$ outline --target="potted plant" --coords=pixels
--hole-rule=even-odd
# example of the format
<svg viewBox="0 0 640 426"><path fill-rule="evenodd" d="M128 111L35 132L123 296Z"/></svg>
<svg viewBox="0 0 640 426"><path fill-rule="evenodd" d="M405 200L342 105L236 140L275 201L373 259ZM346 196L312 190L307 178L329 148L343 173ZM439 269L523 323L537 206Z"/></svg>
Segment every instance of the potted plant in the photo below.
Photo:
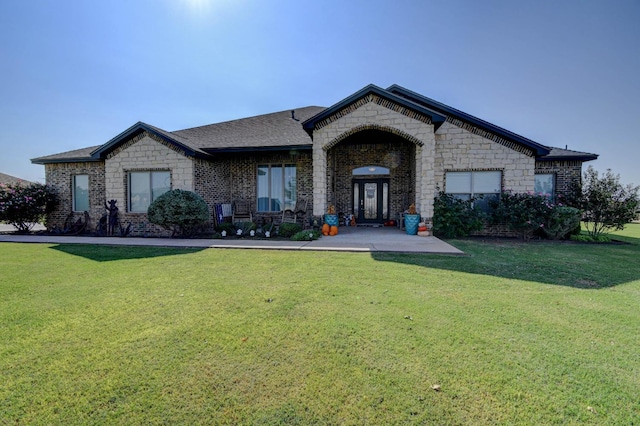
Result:
<svg viewBox="0 0 640 426"><path fill-rule="evenodd" d="M416 211L415 204L411 204L407 212L404 216L404 222L405 228L407 235L417 235L418 231L418 226L420 222L420 215Z"/></svg>
<svg viewBox="0 0 640 426"><path fill-rule="evenodd" d="M335 207L333 205L329 205L328 209L327 210L327 214L325 214L324 219L325 223L329 225L330 226L337 226L339 225L338 216L336 213Z"/></svg>

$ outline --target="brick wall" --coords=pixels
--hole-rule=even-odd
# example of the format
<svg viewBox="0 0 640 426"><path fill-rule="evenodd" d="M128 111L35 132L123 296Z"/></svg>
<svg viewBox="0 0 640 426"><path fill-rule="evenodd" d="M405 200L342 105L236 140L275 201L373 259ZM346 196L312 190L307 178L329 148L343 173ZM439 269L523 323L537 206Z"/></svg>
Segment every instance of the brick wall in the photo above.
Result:
<svg viewBox="0 0 640 426"><path fill-rule="evenodd" d="M372 165L385 167L390 169L390 175L378 177L390 178L389 199L389 211L391 219L397 213L405 210L410 204L414 202L415 178L414 168L415 164L415 145L399 136L376 130L364 130L351 136L341 143L330 149L327 154L328 163L327 172L327 199L336 206L337 212L344 213L352 213L353 181L353 169L360 167Z"/></svg>
<svg viewBox="0 0 640 426"><path fill-rule="evenodd" d="M106 211L104 207L105 199L104 195L105 191L105 168L103 162L82 162L80 163L54 163L45 165L45 172L47 184L55 188L60 200L60 203L54 212L47 217L47 226L50 230L55 227L62 229L73 208L73 176L78 175L89 175L89 208L90 222L88 226L90 230L95 230L99 220ZM78 213L78 218L82 215Z"/></svg>
<svg viewBox="0 0 640 426"><path fill-rule="evenodd" d="M555 185L556 183L555 193L564 195L570 192L572 182L580 182L582 171L582 161L536 161L535 166L535 173L537 174L550 173L555 175Z"/></svg>

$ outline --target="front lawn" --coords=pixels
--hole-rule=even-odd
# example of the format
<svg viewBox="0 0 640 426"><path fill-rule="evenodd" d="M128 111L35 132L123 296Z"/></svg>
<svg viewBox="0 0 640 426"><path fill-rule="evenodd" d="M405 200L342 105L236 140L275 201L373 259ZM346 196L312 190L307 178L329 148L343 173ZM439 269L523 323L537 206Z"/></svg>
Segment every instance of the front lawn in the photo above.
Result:
<svg viewBox="0 0 640 426"><path fill-rule="evenodd" d="M449 256L207 249L192 250L71 245L0 244L0 272L0 424L472 424L483 423L568 424L636 424L640 419L640 250L636 236L626 236L637 244L598 245L452 240L468 256Z"/></svg>

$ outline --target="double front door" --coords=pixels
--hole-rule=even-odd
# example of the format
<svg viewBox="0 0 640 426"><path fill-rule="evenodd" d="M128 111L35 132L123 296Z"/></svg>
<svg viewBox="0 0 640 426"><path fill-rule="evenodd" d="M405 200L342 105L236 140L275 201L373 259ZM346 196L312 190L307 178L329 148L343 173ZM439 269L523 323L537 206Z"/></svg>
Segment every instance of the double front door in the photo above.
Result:
<svg viewBox="0 0 640 426"><path fill-rule="evenodd" d="M389 219L389 179L353 179L353 212L358 223L382 223Z"/></svg>

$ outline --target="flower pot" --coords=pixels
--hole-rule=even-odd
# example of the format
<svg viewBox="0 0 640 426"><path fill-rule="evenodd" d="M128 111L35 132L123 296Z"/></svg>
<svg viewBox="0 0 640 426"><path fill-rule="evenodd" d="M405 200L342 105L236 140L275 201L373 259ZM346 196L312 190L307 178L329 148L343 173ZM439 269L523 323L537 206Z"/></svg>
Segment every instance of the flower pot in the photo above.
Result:
<svg viewBox="0 0 640 426"><path fill-rule="evenodd" d="M405 228L407 235L417 235L418 231L418 225L420 222L420 214L404 214L404 222Z"/></svg>
<svg viewBox="0 0 640 426"><path fill-rule="evenodd" d="M324 221L330 226L337 226L339 225L338 216L337 214L325 214L324 217Z"/></svg>

